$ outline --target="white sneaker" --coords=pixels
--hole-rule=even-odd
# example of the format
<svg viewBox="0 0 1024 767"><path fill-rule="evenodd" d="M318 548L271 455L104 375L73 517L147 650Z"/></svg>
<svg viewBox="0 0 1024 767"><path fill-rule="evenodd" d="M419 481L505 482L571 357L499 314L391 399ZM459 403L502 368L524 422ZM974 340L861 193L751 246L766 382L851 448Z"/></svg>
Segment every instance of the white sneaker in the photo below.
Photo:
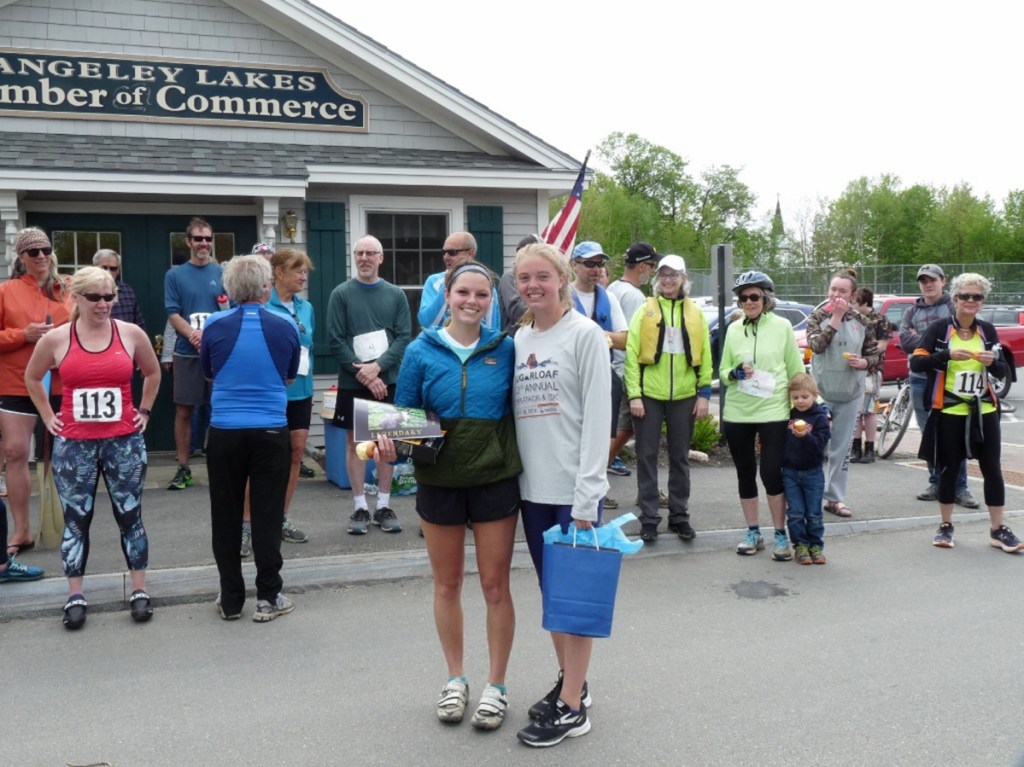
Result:
<svg viewBox="0 0 1024 767"><path fill-rule="evenodd" d="M498 688L488 683L482 694L476 710L471 721L473 727L483 730L495 730L502 724L508 705L507 695Z"/></svg>
<svg viewBox="0 0 1024 767"><path fill-rule="evenodd" d="M254 622L266 622L274 620L275 618L289 613L294 610L295 605L285 596L279 593L273 602L266 600L258 600L256 610L253 615Z"/></svg>
<svg viewBox="0 0 1024 767"><path fill-rule="evenodd" d="M441 722L457 723L462 721L467 706L469 689L468 684L458 679L453 679L448 681L442 689L437 705L437 717Z"/></svg>

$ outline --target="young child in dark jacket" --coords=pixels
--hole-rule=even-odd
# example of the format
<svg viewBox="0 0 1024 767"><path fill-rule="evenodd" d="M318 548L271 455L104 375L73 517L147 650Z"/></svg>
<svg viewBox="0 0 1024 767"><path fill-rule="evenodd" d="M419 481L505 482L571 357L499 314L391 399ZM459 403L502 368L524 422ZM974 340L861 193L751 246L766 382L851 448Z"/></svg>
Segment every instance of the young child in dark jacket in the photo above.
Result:
<svg viewBox="0 0 1024 767"><path fill-rule="evenodd" d="M801 373L791 379L788 386L792 407L782 458L784 490L787 502L787 520L790 538L795 548L795 559L798 564L827 564L823 551L824 542L823 501L825 480L823 466L830 437L830 424L827 410L816 402L819 394L815 380L809 374Z"/></svg>

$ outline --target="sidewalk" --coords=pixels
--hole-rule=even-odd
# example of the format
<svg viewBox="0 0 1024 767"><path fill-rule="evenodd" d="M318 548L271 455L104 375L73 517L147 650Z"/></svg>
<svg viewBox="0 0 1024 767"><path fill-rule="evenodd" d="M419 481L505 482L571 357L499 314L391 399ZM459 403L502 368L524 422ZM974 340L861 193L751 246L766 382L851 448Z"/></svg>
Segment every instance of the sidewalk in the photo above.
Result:
<svg viewBox="0 0 1024 767"><path fill-rule="evenodd" d="M291 591L335 585L426 576L430 573L423 541L419 536L414 496L392 496L392 506L403 526L402 533L386 534L372 526L366 536L351 536L345 532L352 509L351 492L327 483L323 469L307 458L306 463L316 468L317 477L299 481L290 517L310 538L308 544L283 544L285 589ZM212 598L217 590L217 576L210 545L209 500L205 460L191 463L196 485L181 492L165 489L176 468L172 455L151 455L142 513L150 541L150 563L147 585L157 607L162 603ZM892 458L869 465L851 465L847 502L855 514L849 521L826 515L827 537L914 527L931 528L938 520L937 504L917 501L915 496L927 483L924 464L915 457L920 433L910 428ZM688 545L663 530L659 542L646 546L640 556L660 556L710 550L731 551L743 534L734 467L695 464L691 472L692 488L690 510L698 538ZM92 607L124 603L131 589L109 503L101 482L91 534L91 547L84 589ZM20 561L46 569L46 579L33 583L4 585L0 591L0 620L32 612L59 610L67 595L58 551L37 549L21 554ZM1007 483L1007 520L1024 534L1024 522L1013 520L1024 513L1024 446L1004 446L1003 465ZM609 516L635 512L636 477L610 476L611 494L622 506ZM520 529L513 567L532 567ZM973 511L957 508L957 522L988 518L984 509ZM762 499L762 527L770 527L767 505ZM255 571L251 562L245 566L247 582L252 585ZM35 496L32 509L32 530L39 526ZM972 492L981 499L981 482L972 480ZM628 534L639 534L638 524L626 525ZM931 530L921 530L922 544L930 540ZM467 566L473 570L473 555L468 555ZM971 465L971 477L979 476Z"/></svg>

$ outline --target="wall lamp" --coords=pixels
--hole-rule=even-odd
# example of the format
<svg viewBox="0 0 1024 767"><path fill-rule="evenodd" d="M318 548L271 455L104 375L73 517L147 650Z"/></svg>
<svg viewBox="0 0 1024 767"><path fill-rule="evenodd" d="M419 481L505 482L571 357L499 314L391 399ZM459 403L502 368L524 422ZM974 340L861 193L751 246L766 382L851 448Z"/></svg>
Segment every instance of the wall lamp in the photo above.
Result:
<svg viewBox="0 0 1024 767"><path fill-rule="evenodd" d="M289 209L282 218L283 230L284 235L288 238L291 243L294 244L298 229L298 217L295 211Z"/></svg>

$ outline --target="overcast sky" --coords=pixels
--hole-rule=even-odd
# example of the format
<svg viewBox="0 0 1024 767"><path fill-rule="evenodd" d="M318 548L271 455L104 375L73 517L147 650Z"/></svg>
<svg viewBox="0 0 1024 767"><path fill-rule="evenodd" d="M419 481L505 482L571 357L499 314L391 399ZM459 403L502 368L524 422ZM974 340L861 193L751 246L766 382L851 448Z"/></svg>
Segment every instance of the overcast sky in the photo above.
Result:
<svg viewBox="0 0 1024 767"><path fill-rule="evenodd" d="M895 173L906 187L918 183L940 186L967 182L978 196L990 195L1000 207L1008 190L1024 188L1021 88L1024 6L1011 0L964 2L901 0L864 0L855 4L796 0L675 3L647 0L602 4L521 0L507 5L451 0L434 3L314 1L329 12L561 150L579 158L613 131L636 133L683 156L693 176L716 164L743 168L740 177L758 197L758 213L772 211L779 193L784 212L813 207L819 197L837 198L850 180Z"/></svg>

